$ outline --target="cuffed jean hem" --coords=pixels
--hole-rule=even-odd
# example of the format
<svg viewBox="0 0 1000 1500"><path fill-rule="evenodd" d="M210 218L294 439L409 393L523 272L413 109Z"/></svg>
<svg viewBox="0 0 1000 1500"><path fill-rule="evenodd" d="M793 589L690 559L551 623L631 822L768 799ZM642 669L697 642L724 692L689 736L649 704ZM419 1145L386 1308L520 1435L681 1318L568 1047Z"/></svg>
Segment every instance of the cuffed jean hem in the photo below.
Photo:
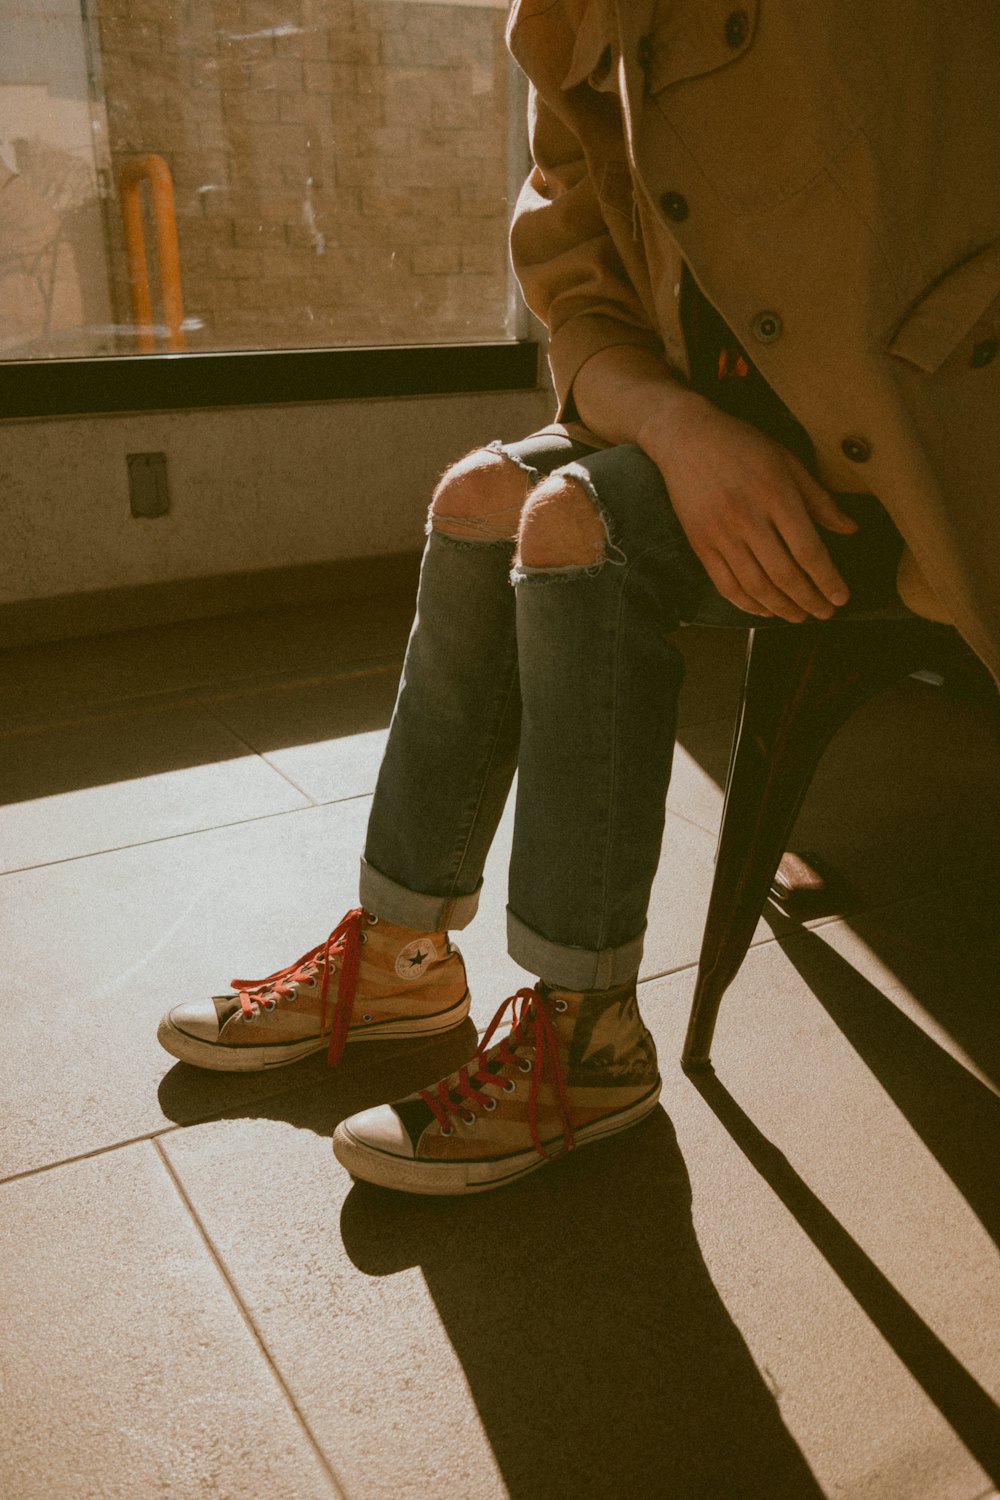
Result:
<svg viewBox="0 0 1000 1500"><path fill-rule="evenodd" d="M360 904L373 914L390 922L422 932L438 932L462 929L472 921L478 909L482 880L473 894L445 897L411 891L392 880L362 858L359 883Z"/></svg>
<svg viewBox="0 0 1000 1500"><path fill-rule="evenodd" d="M609 989L625 983L637 975L643 951L644 934L618 947L596 951L554 943L546 939L522 922L508 906L507 913L507 929L508 951L517 964L546 982L561 988L579 991Z"/></svg>

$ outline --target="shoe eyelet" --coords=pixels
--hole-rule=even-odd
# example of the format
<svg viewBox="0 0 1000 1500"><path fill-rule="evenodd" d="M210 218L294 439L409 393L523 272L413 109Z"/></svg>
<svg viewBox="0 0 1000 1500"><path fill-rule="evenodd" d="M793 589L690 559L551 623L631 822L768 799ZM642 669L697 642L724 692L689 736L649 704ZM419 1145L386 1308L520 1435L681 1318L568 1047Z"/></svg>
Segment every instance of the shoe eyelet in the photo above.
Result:
<svg viewBox="0 0 1000 1500"><path fill-rule="evenodd" d="M300 986L312 990L318 987L318 979L314 976L313 976L305 980L299 982Z"/></svg>
<svg viewBox="0 0 1000 1500"><path fill-rule="evenodd" d="M517 1088L517 1084L516 1080L510 1079L505 1082L502 1086L505 1093L510 1094L514 1093Z"/></svg>
<svg viewBox="0 0 1000 1500"><path fill-rule="evenodd" d="M449 1138L454 1135L454 1127L446 1127L442 1126L440 1129L440 1134L442 1137Z"/></svg>
<svg viewBox="0 0 1000 1500"><path fill-rule="evenodd" d="M363 945L367 944L368 939L367 934L363 932L359 932L359 942Z"/></svg>
<svg viewBox="0 0 1000 1500"><path fill-rule="evenodd" d="M364 1014L362 1018L363 1022L367 1023L373 1021L373 1016L370 1014Z"/></svg>
<svg viewBox="0 0 1000 1500"><path fill-rule="evenodd" d="M265 999L260 1000L260 1005L264 1010L270 1012L277 1008L277 1000L273 998L269 1000Z"/></svg>
<svg viewBox="0 0 1000 1500"><path fill-rule="evenodd" d="M521 1072L526 1074L532 1072L532 1062L526 1058L518 1059L518 1067Z"/></svg>
<svg viewBox="0 0 1000 1500"><path fill-rule="evenodd" d="M250 1024L256 1021L260 1017L256 1011L249 1014L243 1012L242 1017L244 1024Z"/></svg>
<svg viewBox="0 0 1000 1500"><path fill-rule="evenodd" d="M498 1106L498 1099L491 1097L484 1102L483 1107L485 1111L492 1112L496 1110Z"/></svg>
<svg viewBox="0 0 1000 1500"><path fill-rule="evenodd" d="M474 1125L477 1121L477 1117L474 1112L468 1111L469 1112L463 1111L460 1116L462 1122L468 1126Z"/></svg>
<svg viewBox="0 0 1000 1500"><path fill-rule="evenodd" d="M563 999L559 999L554 1002L554 1009L559 1013L565 1013L568 1009L568 1002Z"/></svg>
<svg viewBox="0 0 1000 1500"><path fill-rule="evenodd" d="M377 924L380 920L378 916L374 916L369 914L367 917L367 925L371 927Z"/></svg>

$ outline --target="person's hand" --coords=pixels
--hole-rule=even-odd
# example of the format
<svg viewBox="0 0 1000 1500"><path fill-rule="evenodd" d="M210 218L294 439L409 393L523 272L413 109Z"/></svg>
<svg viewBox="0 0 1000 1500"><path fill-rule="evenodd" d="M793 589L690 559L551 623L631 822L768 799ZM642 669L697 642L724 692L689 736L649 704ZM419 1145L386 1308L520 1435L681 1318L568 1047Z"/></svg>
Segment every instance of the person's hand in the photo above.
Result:
<svg viewBox="0 0 1000 1500"><path fill-rule="evenodd" d="M636 440L659 467L684 533L720 594L744 611L800 623L810 616L827 620L850 595L819 534L818 526L847 535L858 528L790 452L749 424L727 414L694 392L686 391L645 418Z"/></svg>

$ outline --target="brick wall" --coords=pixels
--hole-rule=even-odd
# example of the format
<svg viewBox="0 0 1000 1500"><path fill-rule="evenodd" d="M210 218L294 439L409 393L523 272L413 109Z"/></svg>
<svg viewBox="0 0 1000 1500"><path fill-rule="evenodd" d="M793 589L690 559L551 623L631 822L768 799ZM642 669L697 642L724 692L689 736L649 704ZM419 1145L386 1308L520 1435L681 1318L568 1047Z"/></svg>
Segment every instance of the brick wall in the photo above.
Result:
<svg viewBox="0 0 1000 1500"><path fill-rule="evenodd" d="M97 14L114 177L128 157L152 151L165 157L173 174L189 347L208 349L467 340L503 337L506 317L508 188L506 6L489 3L416 3L405 0L98 0ZM116 196L111 199L112 279L119 321L128 321L128 294Z"/></svg>

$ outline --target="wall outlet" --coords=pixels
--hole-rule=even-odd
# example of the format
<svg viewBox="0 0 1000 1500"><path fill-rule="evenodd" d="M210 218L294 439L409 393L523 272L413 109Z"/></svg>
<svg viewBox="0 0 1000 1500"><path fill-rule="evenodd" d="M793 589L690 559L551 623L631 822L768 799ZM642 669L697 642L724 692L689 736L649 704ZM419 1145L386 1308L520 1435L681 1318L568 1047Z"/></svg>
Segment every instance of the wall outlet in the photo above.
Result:
<svg viewBox="0 0 1000 1500"><path fill-rule="evenodd" d="M134 518L155 518L169 514L170 504L165 454L161 452L148 453L131 453L126 455L128 472L131 513Z"/></svg>

